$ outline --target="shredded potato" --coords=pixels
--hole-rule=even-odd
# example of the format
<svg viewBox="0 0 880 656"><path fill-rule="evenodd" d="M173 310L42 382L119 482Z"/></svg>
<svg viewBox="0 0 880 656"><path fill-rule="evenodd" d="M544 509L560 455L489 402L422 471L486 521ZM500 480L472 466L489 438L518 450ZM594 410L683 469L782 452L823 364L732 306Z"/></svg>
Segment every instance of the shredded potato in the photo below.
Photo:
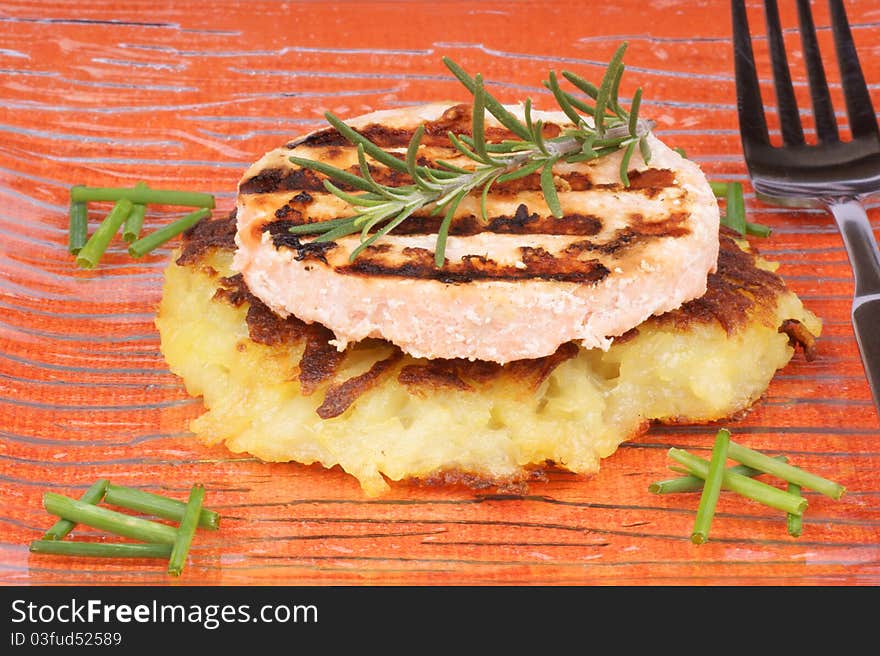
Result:
<svg viewBox="0 0 880 656"><path fill-rule="evenodd" d="M386 356L391 346L378 340L356 345L333 378L309 395L303 395L296 368L305 345L300 340L268 346L250 340L246 319L247 304L236 307L214 297L221 276L230 275L231 252L217 249L196 265L169 265L157 320L164 355L172 371L182 378L190 395L202 396L207 410L190 427L206 444L224 443L232 452L246 452L266 461L292 461L337 466L357 478L366 494L379 495L388 489L388 481L443 478L502 485L526 481L530 470L550 464L580 474L590 474L624 441L645 431L652 421L698 423L725 418L747 408L763 394L776 370L786 365L795 351L779 328L786 319L796 319L817 335L822 325L789 290L776 295L773 305L728 334L717 321L694 322L684 327L652 319L640 326L636 335L615 342L608 351L578 349L577 354L561 363L536 386L506 370L489 380L460 389L441 386L415 389L397 379L402 368L421 362L405 356L394 363L392 370L337 417L322 419L316 412L328 386L367 370L371 363Z"/></svg>

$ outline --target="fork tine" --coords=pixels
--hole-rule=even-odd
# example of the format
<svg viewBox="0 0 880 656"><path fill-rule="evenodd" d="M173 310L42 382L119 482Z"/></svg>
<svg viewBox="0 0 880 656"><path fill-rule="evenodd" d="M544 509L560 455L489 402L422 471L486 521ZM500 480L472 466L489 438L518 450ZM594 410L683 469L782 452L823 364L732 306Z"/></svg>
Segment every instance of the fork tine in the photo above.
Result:
<svg viewBox="0 0 880 656"><path fill-rule="evenodd" d="M792 85L781 28L778 8L776 0L765 0L765 12L771 61L783 142L787 145L796 145L804 143L804 136L796 99Z"/></svg>
<svg viewBox="0 0 880 656"><path fill-rule="evenodd" d="M862 71L843 3L839 0L829 0L832 26L851 132L854 137L878 136L878 127L873 106Z"/></svg>
<svg viewBox="0 0 880 656"><path fill-rule="evenodd" d="M739 122L744 148L748 150L749 144L770 144L767 127L755 64L747 16L743 0L732 0L732 11L735 77L736 81L737 103Z"/></svg>
<svg viewBox="0 0 880 656"><path fill-rule="evenodd" d="M816 129L819 140L826 143L839 142L839 136L835 116L819 48L809 0L798 0L797 4L799 19L801 38L809 81Z"/></svg>

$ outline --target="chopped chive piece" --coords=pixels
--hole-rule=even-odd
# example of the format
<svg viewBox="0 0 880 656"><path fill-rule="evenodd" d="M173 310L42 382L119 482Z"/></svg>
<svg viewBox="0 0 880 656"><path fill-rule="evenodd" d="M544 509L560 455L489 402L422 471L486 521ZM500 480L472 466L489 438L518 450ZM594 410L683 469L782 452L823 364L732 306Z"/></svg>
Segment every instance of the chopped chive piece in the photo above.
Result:
<svg viewBox="0 0 880 656"><path fill-rule="evenodd" d="M79 501L58 494L46 492L43 498L44 507L50 513L69 520L126 537L150 543L174 544L178 532L170 526L131 516Z"/></svg>
<svg viewBox="0 0 880 656"><path fill-rule="evenodd" d="M107 489L104 499L106 503L170 520L180 522L184 515L187 504L181 501L136 489L110 484ZM215 530L219 528L220 515L214 511L202 508L199 517L199 526Z"/></svg>
<svg viewBox="0 0 880 656"><path fill-rule="evenodd" d="M727 193L725 199L725 216L727 225L742 235L746 235L746 225L744 199L742 185L739 183L734 182L727 185Z"/></svg>
<svg viewBox="0 0 880 656"><path fill-rule="evenodd" d="M692 542L696 544L703 544L708 538L709 530L717 503L725 473L725 466L730 438L730 433L726 429L722 429L717 432L710 462L708 467L708 471L697 512L691 538Z"/></svg>
<svg viewBox="0 0 880 656"><path fill-rule="evenodd" d="M190 228L203 219L208 217L212 214L209 209L202 209L191 213L133 242L129 247L129 254L134 257L141 257L183 232Z"/></svg>
<svg viewBox="0 0 880 656"><path fill-rule="evenodd" d="M749 234L760 237L768 237L772 231L770 227L760 224L751 223L746 220L743 205L741 217L737 208L737 199L742 200L742 185L736 182L726 183L709 181L710 186L717 199L725 199L727 203L726 214L721 218L721 223L737 231L742 235ZM732 214L728 194L734 194L734 209ZM738 192L733 188L739 187Z"/></svg>
<svg viewBox="0 0 880 656"><path fill-rule="evenodd" d="M125 222L123 228L123 240L130 243L138 239L140 233L144 222L146 206L142 204L134 204L131 212Z"/></svg>
<svg viewBox="0 0 880 656"><path fill-rule="evenodd" d="M136 186L132 188L103 188L79 186L71 188L71 200L78 202L105 201L117 201L125 199L134 204L149 204L172 205L211 208L215 208L215 200L213 195L205 193L173 190L164 190L152 189L145 186Z"/></svg>
<svg viewBox="0 0 880 656"><path fill-rule="evenodd" d="M717 199L722 199L726 198L728 186L728 184L726 183L710 181L709 183L712 190Z"/></svg>
<svg viewBox="0 0 880 656"><path fill-rule="evenodd" d="M88 237L88 208L85 202L71 200L69 208L69 220L68 249L70 253L74 255L78 254L87 241Z"/></svg>
<svg viewBox="0 0 880 656"><path fill-rule="evenodd" d="M806 499L789 494L782 490L742 475L725 472L722 483L722 488L728 489L765 505L793 514L802 515L807 505ZM691 473L705 480L709 471L709 462L681 449L671 448L668 453L669 457L687 467ZM730 453L733 446L731 441L728 453L729 458L737 459Z"/></svg>
<svg viewBox="0 0 880 656"><path fill-rule="evenodd" d="M76 259L77 265L82 268L93 268L97 265L107 248L110 242L130 213L133 205L128 199L122 199L117 201L113 208L79 252Z"/></svg>
<svg viewBox="0 0 880 656"><path fill-rule="evenodd" d="M205 490L203 484L197 484L192 487L183 517L179 526L168 565L168 573L178 577L182 572L190 546L198 524L204 498Z"/></svg>
<svg viewBox="0 0 880 656"><path fill-rule="evenodd" d="M109 543L44 540L37 540L30 542L30 552L60 555L115 558L119 557L134 558L168 558L172 550L171 545L163 544L138 543L134 544L124 543Z"/></svg>
<svg viewBox="0 0 880 656"><path fill-rule="evenodd" d="M736 461L800 486L813 490L838 501L845 492L845 487L837 483L821 477L789 464L780 462L764 454L731 441L729 451L729 457Z"/></svg>
<svg viewBox="0 0 880 656"><path fill-rule="evenodd" d="M99 479L84 493L80 499L81 502L94 505L100 502L105 495L109 484L108 479ZM59 519L44 535L44 540L61 540L72 531L77 524L67 519Z"/></svg>
<svg viewBox="0 0 880 656"><path fill-rule="evenodd" d="M799 537L802 532L802 517L794 514L788 513L787 516L787 532L794 537ZM787 492L796 496L800 496L801 492L801 486L795 483L788 482Z"/></svg>
<svg viewBox="0 0 880 656"><path fill-rule="evenodd" d="M760 237L768 237L772 231L770 227L762 224L755 224L750 222L746 222L746 230L747 234L749 234Z"/></svg>
<svg viewBox="0 0 880 656"><path fill-rule="evenodd" d="M701 492L704 486L704 482L701 478L691 475L654 482L649 487L649 491L655 494L661 494L695 492ZM745 476L752 477L765 473L753 468L741 464L729 467L726 471ZM687 468L672 467L669 468L683 473L687 473ZM787 462L787 460L785 456L780 455L773 458Z"/></svg>

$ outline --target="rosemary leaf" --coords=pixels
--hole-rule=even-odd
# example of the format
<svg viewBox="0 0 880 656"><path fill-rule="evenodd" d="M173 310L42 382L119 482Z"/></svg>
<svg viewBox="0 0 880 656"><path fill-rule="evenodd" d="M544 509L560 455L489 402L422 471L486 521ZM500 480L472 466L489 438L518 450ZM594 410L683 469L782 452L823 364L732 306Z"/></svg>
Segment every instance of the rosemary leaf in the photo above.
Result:
<svg viewBox="0 0 880 656"><path fill-rule="evenodd" d="M340 134L356 145L363 146L365 152L377 161L392 169L405 173L407 172L405 163L393 155L385 151L355 130L347 125L340 119L328 111L325 115L329 123L335 127Z"/></svg>
<svg viewBox="0 0 880 656"><path fill-rule="evenodd" d="M522 139L529 140L530 137L527 128L499 102L489 94L486 94L484 100L486 108L491 114L497 118L502 125ZM475 87L475 82L459 65L447 57L443 57L443 62L455 76L473 94Z"/></svg>
<svg viewBox="0 0 880 656"><path fill-rule="evenodd" d="M352 205L363 206L369 207L379 205L387 201L386 200L371 193L359 194L361 195L350 194L340 189L329 180L324 180L323 185L327 191Z"/></svg>
<svg viewBox="0 0 880 656"><path fill-rule="evenodd" d="M496 181L501 184L527 176L535 172L544 165L545 160L541 159L536 159L525 165L508 173L503 174L498 177Z"/></svg>
<svg viewBox="0 0 880 656"><path fill-rule="evenodd" d="M617 49L608 65L601 84L597 92L595 114L595 127L597 132L600 137L604 135L605 129L606 110L609 106L609 100L612 104L612 109L615 101L611 97L612 90L619 84L619 80L617 70L621 63L627 44L623 43Z"/></svg>
<svg viewBox="0 0 880 656"><path fill-rule="evenodd" d="M420 173L417 163L418 152L424 131L424 124L420 124L414 133L409 143L405 162L407 171L417 186L423 189L428 188Z"/></svg>
<svg viewBox="0 0 880 656"><path fill-rule="evenodd" d="M353 217L344 217L325 221L302 224L290 227L289 232L293 234L317 234L329 232L334 229L352 222Z"/></svg>
<svg viewBox="0 0 880 656"><path fill-rule="evenodd" d="M625 186L629 186L628 169L630 161L635 149L636 143L633 141L627 146L620 164L620 177Z"/></svg>
<svg viewBox="0 0 880 656"><path fill-rule="evenodd" d="M488 223L487 201L488 193L493 185L498 179L499 175L495 174L485 184L481 193L480 212L481 219L484 223Z"/></svg>
<svg viewBox="0 0 880 656"><path fill-rule="evenodd" d="M638 88L635 93L631 102L629 120L628 122L629 132L632 137L637 137L638 118L638 114L642 93L642 89Z"/></svg>
<svg viewBox="0 0 880 656"><path fill-rule="evenodd" d="M320 161L307 159L294 156L290 156L289 161L301 167L313 170L323 174L338 182L351 186L362 191L372 191L372 186L365 180L358 176L333 166Z"/></svg>
<svg viewBox="0 0 880 656"><path fill-rule="evenodd" d="M548 206L554 217L561 218L564 216L555 187L555 183L552 169L558 158L552 158L545 163L541 173L541 187L545 197Z"/></svg>
<svg viewBox="0 0 880 656"><path fill-rule="evenodd" d="M647 139L647 135L643 135L643 136L639 138L639 146L640 152L644 162L647 164L650 162L651 156L651 151L650 146Z"/></svg>
<svg viewBox="0 0 880 656"><path fill-rule="evenodd" d="M572 72L568 71L563 71L562 74L567 80L594 100L598 98L599 89L593 84Z"/></svg>
<svg viewBox="0 0 880 656"><path fill-rule="evenodd" d="M455 213L461 201L467 193L462 191L451 200L443 220L438 230L438 237L435 249L435 263L438 268L442 268L445 262L445 252L449 229Z"/></svg>
<svg viewBox="0 0 880 656"><path fill-rule="evenodd" d="M559 86L555 71L550 71L549 78L544 84L550 89L560 107L563 111L574 124L575 126L579 125L582 119L569 101L566 95Z"/></svg>

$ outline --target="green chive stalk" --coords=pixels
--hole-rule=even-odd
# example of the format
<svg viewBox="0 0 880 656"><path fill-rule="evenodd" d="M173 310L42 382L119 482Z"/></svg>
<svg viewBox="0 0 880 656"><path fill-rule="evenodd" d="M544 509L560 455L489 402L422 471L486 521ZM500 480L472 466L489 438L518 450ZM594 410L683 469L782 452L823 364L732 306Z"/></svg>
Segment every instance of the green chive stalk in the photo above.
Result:
<svg viewBox="0 0 880 656"><path fill-rule="evenodd" d="M177 531L170 526L120 513L53 493L45 493L43 500L44 507L50 513L69 520L125 537L150 543L174 544L177 538Z"/></svg>
<svg viewBox="0 0 880 656"><path fill-rule="evenodd" d="M742 235L746 234L746 226L745 211L743 189L741 183L729 183L727 186L727 191L725 199L725 213L727 221L727 225L735 230Z"/></svg>
<svg viewBox="0 0 880 656"><path fill-rule="evenodd" d="M146 210L146 206L142 204L134 204L131 212L125 222L123 228L123 240L129 243L137 240L142 229L145 217Z"/></svg>
<svg viewBox="0 0 880 656"><path fill-rule="evenodd" d="M722 488L730 490L765 505L793 514L802 515L807 506L807 499L797 497L782 490L745 476L725 472L722 482ZM683 465L694 475L705 480L709 473L709 462L681 449L671 448L668 453L669 457ZM731 441L728 451L728 457L735 459L730 452L733 444Z"/></svg>
<svg viewBox="0 0 880 656"><path fill-rule="evenodd" d="M161 190L149 188L145 185L137 185L132 188L125 188L109 187L105 188L78 186L71 189L71 200L78 202L107 201L117 201L125 199L134 204L147 204L170 205L189 207L200 207L213 209L215 205L215 200L213 195L205 193L173 190Z"/></svg>
<svg viewBox="0 0 880 656"><path fill-rule="evenodd" d="M183 517L180 523L172 550L168 565L168 573L174 576L179 576L182 572L191 543L198 525L205 494L205 490L203 484L197 484L192 487Z"/></svg>
<svg viewBox="0 0 880 656"><path fill-rule="evenodd" d="M802 517L794 514L788 513L787 516L787 530L790 535L794 537L799 537L802 532ZM799 496L801 495L801 486L795 483L789 482L787 486L787 492L792 495Z"/></svg>
<svg viewBox="0 0 880 656"><path fill-rule="evenodd" d="M649 491L655 494L688 493L693 492L702 492L704 485L704 481L700 478L689 474L684 476L675 478L658 481L650 484ZM729 467L726 471L731 473L743 475L751 478L764 473L758 470L740 464ZM685 473L689 470L683 467L677 467L673 466L669 468L681 473ZM786 457L782 455L774 456L775 459L787 461Z"/></svg>
<svg viewBox="0 0 880 656"><path fill-rule="evenodd" d="M107 489L104 500L109 504L174 521L180 523L183 518L188 504L184 502L133 488L110 484ZM198 521L199 526L214 530L219 529L220 515L216 512L202 507Z"/></svg>
<svg viewBox="0 0 880 656"><path fill-rule="evenodd" d="M77 254L76 263L80 268L94 268L99 262L113 237L118 231L130 213L133 206L130 201L123 199L116 202L112 210Z"/></svg>
<svg viewBox="0 0 880 656"><path fill-rule="evenodd" d="M81 502L94 505L99 503L104 497L109 483L108 479L99 479L80 497ZM67 519L59 519L44 535L44 540L61 540L71 532L77 524Z"/></svg>
<svg viewBox="0 0 880 656"><path fill-rule="evenodd" d="M730 433L725 429L721 429L716 436L705 482L697 512L691 539L694 544L703 544L708 538L709 532L725 474L725 467L730 437Z"/></svg>
<svg viewBox="0 0 880 656"><path fill-rule="evenodd" d="M70 253L74 255L78 254L87 241L88 237L88 210L87 203L71 200L69 208L69 220L68 249Z"/></svg>
<svg viewBox="0 0 880 656"><path fill-rule="evenodd" d="M845 492L845 487L837 483L821 477L789 464L780 462L764 454L731 441L729 449L729 457L736 461L800 486L810 489L836 500L840 499Z"/></svg>
<svg viewBox="0 0 880 656"><path fill-rule="evenodd" d="M716 198L727 200L726 214L720 218L722 224L735 230L744 236L748 234L760 237L768 237L773 231L766 225L751 223L746 220L744 207L742 185L737 182L726 183L709 181L710 186ZM734 196L732 211L729 196Z"/></svg>
<svg viewBox="0 0 880 656"><path fill-rule="evenodd" d="M192 227L200 221L210 216L212 212L208 209L202 209L191 213L131 243L128 250L130 255L137 258L141 257Z"/></svg>
<svg viewBox="0 0 880 656"><path fill-rule="evenodd" d="M108 543L44 540L35 540L30 543L29 550L34 553L38 553L71 556L116 558L169 558L173 546L166 544L132 543Z"/></svg>

